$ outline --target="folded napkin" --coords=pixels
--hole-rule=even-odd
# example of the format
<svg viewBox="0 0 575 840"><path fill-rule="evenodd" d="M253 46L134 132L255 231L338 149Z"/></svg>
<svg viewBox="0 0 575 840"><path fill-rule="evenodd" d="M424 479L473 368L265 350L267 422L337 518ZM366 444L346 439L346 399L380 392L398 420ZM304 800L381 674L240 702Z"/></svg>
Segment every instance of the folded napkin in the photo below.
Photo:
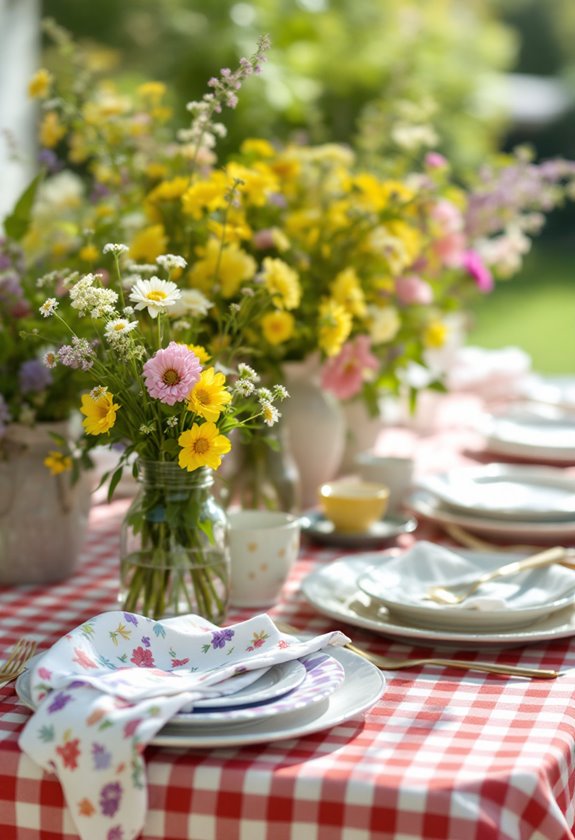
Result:
<svg viewBox="0 0 575 840"><path fill-rule="evenodd" d="M513 560L513 556L490 558L486 553L484 564L431 542L420 541L413 548L382 566L380 576L374 571L373 577L381 586L382 598L399 604L414 605L431 610L479 610L487 612L509 609L527 609L549 604L575 592L575 573L571 570L557 565L531 570L485 584L475 593L459 604L446 606L427 599L426 594L430 587L436 585L452 586L469 581L484 573Z"/></svg>
<svg viewBox="0 0 575 840"><path fill-rule="evenodd" d="M19 747L44 769L57 773L81 840L129 840L140 834L145 820L147 794L143 754L145 746L177 711L191 708L196 700L229 692L231 677L264 668L331 646L341 646L350 640L338 630L303 642L286 640L266 614L222 629L193 614L159 622L131 613L115 611L100 614L67 634L33 665L30 694L37 709L21 733Z"/></svg>

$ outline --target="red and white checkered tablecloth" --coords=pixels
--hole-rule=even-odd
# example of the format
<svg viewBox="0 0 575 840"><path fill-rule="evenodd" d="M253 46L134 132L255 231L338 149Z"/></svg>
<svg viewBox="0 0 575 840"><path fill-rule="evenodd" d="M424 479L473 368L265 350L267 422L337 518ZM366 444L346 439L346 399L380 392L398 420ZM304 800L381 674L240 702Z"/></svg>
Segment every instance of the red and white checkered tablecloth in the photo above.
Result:
<svg viewBox="0 0 575 840"><path fill-rule="evenodd" d="M572 840L575 817L575 672L553 681L530 681L451 670L417 669L390 674L383 697L368 713L314 735L260 745L203 751L149 747L147 751L149 806L143 840L430 840ZM126 503L95 507L83 559L74 577L56 586L0 589L0 659L20 636L33 637L46 649L64 633L95 614L116 606L118 575L118 528ZM0 689L0 840L72 840L76 835L56 777L43 772L18 749L18 736L30 712L20 704L12 684ZM298 582L315 567L336 557L334 551L305 549L272 615L300 627L320 631L336 625L313 611L299 591ZM575 669L575 639L488 652L501 663ZM343 625L357 642L379 652L406 653L414 649ZM247 617L248 613L233 612L230 621Z"/></svg>

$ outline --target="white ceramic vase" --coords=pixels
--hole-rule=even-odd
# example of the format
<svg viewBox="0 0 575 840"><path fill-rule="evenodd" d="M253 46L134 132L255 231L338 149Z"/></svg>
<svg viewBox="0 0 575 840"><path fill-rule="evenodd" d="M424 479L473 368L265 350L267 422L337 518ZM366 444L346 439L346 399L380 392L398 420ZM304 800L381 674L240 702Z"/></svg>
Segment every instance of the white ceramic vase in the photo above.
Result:
<svg viewBox="0 0 575 840"><path fill-rule="evenodd" d="M301 502L303 509L317 505L317 492L320 485L336 476L340 468L345 446L345 418L339 402L333 395L323 390L319 383L319 365L314 357L301 363L290 363L285 366L286 384L290 397L281 407L287 433L288 444L297 466L300 478Z"/></svg>
<svg viewBox="0 0 575 840"><path fill-rule="evenodd" d="M76 484L72 484L69 472L53 476L43 462L49 450L58 448L49 432L66 434L68 424L44 423L31 428L14 424L9 426L3 442L6 459L0 461L0 585L41 584L59 581L69 576L75 568L81 549L86 529L90 504L91 477L84 472Z"/></svg>

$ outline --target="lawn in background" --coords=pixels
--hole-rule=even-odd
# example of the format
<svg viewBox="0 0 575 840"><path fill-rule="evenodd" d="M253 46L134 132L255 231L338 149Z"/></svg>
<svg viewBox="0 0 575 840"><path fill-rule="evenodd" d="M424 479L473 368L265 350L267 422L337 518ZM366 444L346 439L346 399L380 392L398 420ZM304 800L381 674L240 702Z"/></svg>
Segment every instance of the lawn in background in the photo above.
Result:
<svg viewBox="0 0 575 840"><path fill-rule="evenodd" d="M538 244L526 258L522 271L511 280L499 282L494 293L481 299L473 308L471 329L467 344L493 349L516 345L531 355L533 371L547 374L575 374L575 241L562 239L558 241L549 240Z"/></svg>

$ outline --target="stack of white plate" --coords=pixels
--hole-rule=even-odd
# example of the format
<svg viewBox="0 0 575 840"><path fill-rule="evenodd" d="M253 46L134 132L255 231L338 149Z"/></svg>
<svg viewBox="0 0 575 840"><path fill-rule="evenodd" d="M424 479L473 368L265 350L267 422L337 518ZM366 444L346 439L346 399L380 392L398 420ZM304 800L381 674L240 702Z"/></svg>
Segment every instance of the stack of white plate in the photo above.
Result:
<svg viewBox="0 0 575 840"><path fill-rule="evenodd" d="M332 648L329 653L321 651L259 671L247 672L232 678L239 687L230 686L229 693L218 697L196 701L192 710L179 712L152 740L153 744L172 747L212 748L265 742L303 735L329 728L361 713L374 704L383 692L385 681L380 672L371 664L345 648ZM36 656L15 684L18 696L25 705L34 708L30 687L31 668L38 661Z"/></svg>
<svg viewBox="0 0 575 840"><path fill-rule="evenodd" d="M486 466L461 468L421 478L409 503L411 508L420 515L440 524L459 526L474 533L526 542L563 544L575 540L575 478L560 468L495 463Z"/></svg>
<svg viewBox="0 0 575 840"><path fill-rule="evenodd" d="M504 412L496 414L487 414L481 417L478 424L479 430L484 436L486 451L504 457L517 458L528 462L564 465L575 465L575 421L574 412L560 406L546 405L534 403L520 403Z"/></svg>
<svg viewBox="0 0 575 840"><path fill-rule="evenodd" d="M459 647L516 646L575 635L575 570L558 565L535 569L505 578L480 588L472 598L453 606L441 605L429 599L427 594L432 586L470 579L526 555L461 550L451 551L421 541L412 549L344 556L329 564L321 566L304 580L302 585L305 596L319 611L335 619L410 643L442 645Z"/></svg>

